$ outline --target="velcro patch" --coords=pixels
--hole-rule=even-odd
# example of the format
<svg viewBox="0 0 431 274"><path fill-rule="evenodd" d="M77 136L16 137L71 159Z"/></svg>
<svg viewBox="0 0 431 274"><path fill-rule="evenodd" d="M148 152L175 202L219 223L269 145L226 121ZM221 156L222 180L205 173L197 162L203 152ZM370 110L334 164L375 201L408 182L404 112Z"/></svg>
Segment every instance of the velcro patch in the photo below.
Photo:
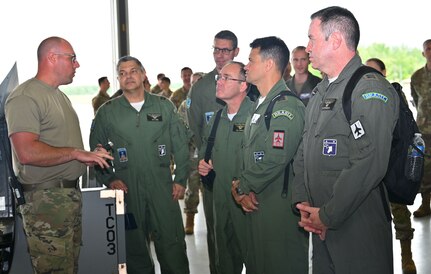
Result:
<svg viewBox="0 0 431 274"><path fill-rule="evenodd" d="M284 144L285 132L283 131L274 131L273 136L272 147L278 149L282 149L284 148Z"/></svg>
<svg viewBox="0 0 431 274"><path fill-rule="evenodd" d="M366 100L375 99L381 100L386 103L388 100L388 98L384 95L380 93L376 92L367 92L369 93L362 94L362 98Z"/></svg>
<svg viewBox="0 0 431 274"><path fill-rule="evenodd" d="M273 113L272 112L272 117L275 118L282 116L289 118L287 119L293 120L294 116L292 113L286 110L279 110L277 111Z"/></svg>
<svg viewBox="0 0 431 274"><path fill-rule="evenodd" d="M323 147L322 154L326 156L336 156L337 152L337 140L335 139L324 139L323 142Z"/></svg>
<svg viewBox="0 0 431 274"><path fill-rule="evenodd" d="M365 131L360 121L358 119L356 122L351 125L350 125L353 136L355 140L365 135Z"/></svg>

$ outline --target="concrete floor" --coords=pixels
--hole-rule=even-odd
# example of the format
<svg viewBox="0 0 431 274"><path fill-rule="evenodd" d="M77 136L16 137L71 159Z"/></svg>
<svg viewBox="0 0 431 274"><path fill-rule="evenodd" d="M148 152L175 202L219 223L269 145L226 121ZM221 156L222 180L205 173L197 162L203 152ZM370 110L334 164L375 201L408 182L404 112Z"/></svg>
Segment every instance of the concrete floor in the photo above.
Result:
<svg viewBox="0 0 431 274"><path fill-rule="evenodd" d="M199 212L195 218L195 234L186 236L187 249L191 274L209 274L208 260L206 240L206 236L205 217L203 213L202 203L199 204ZM431 218L427 217L418 219L412 217L412 225L415 230L412 245L413 258L416 265L418 274L431 274L431 247L430 226ZM395 231L394 234L394 274L402 274L401 264L400 247L399 241L395 239ZM421 197L418 195L414 205L409 206L410 211L412 212L418 208L421 202ZM160 274L160 270L156 259L155 258L156 268L156 274ZM185 207L183 201L179 201L181 208ZM242 273L245 274L245 269Z"/></svg>

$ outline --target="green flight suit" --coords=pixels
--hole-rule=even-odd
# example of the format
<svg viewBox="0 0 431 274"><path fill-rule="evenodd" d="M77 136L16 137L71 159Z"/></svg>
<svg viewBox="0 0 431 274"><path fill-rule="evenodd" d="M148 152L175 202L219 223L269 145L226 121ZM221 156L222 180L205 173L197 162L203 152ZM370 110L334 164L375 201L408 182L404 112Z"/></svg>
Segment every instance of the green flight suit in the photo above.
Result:
<svg viewBox="0 0 431 274"><path fill-rule="evenodd" d="M291 183L293 179L292 167L290 163L296 153L300 141L304 123L304 104L297 98L288 96L274 104L269 130L266 129L264 114L270 102L280 91L287 90L285 82L281 79L270 91L261 105L254 104L252 112L246 122L244 135L243 154L243 168L240 179L240 189L247 194L251 191L255 192L258 202L258 210L247 215L251 223L243 233L247 233L247 273L296 274L308 273L308 234L298 226L299 216L294 215L291 205ZM289 180L287 196L283 197L285 169L289 164Z"/></svg>
<svg viewBox="0 0 431 274"><path fill-rule="evenodd" d="M320 240L318 235L313 234L313 273L329 274L333 273L368 274L386 274L393 273L392 233L390 216L386 216L385 207L390 207L387 199L383 200L379 186L387 170L392 139L392 134L398 118L399 111L399 98L392 86L384 77L373 73L367 74L361 78L352 93L351 124L347 122L342 105L342 97L348 81L356 70L362 63L360 57L356 54L331 84L327 78L317 85L317 91L307 106L303 138L294 162L295 173L293 199L293 203L307 201L314 207L320 208L319 215L321 221L328 228L325 241Z"/></svg>
<svg viewBox="0 0 431 274"><path fill-rule="evenodd" d="M194 141L199 151L202 144L202 138L205 128L210 120L217 110L221 109L225 104L224 102L216 98L216 86L215 75L217 75L217 70L215 69L208 73L192 86L189 92L186 104L188 109L187 116L188 114L189 125L194 135ZM213 210L212 192L204 187L203 190L203 204L207 230L207 244L209 259L210 274L216 274L215 261L215 254Z"/></svg>
<svg viewBox="0 0 431 274"><path fill-rule="evenodd" d="M137 228L126 230L126 250L128 274L154 273L154 265L151 254L149 236L151 232L153 238L158 259L162 273L189 273L188 261L186 251L185 235L178 201L172 200L173 181L184 186L185 188L189 167L188 140L184 123L180 121L173 104L165 98L145 92L145 102L139 112L122 96L109 101L100 108L93 123L90 138L91 149L95 148L97 144L104 144L110 141L114 144L113 152L115 172L105 172L96 169L97 180L108 186L114 179L121 179L128 187L128 192L125 196L126 212L133 214L136 220ZM170 171L170 159L173 154L176 162L175 179L173 180Z"/></svg>
<svg viewBox="0 0 431 274"><path fill-rule="evenodd" d="M223 107L215 138L215 142L211 154L211 158L216 175L213 187L213 202L216 260L217 272L225 274L241 274L246 254L246 236L243 232L247 229L246 216L241 207L237 205L231 193L232 177L240 177L240 168L242 160L242 144L246 119L248 118L253 104L248 97L245 97L238 112L234 117L232 121L227 117L227 107ZM206 135L205 133L199 159L203 159L206 151L208 137L213 127L215 115L208 124Z"/></svg>

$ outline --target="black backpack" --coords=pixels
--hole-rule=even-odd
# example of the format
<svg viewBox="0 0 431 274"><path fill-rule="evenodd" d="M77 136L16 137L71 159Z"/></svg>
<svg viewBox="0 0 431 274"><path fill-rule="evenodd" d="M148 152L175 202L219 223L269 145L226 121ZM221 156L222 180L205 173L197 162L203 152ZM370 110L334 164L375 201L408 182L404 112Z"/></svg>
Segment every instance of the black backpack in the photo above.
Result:
<svg viewBox="0 0 431 274"><path fill-rule="evenodd" d="M388 167L383 181L387 189L389 201L393 203L412 205L420 187L421 180L415 182L408 179L405 175L405 167L407 164L407 158L409 146L412 145L414 134L420 132L418 128L412 113L409 108L402 91L402 87L397 83L392 84L400 99L399 119L394 130ZM344 113L349 123L351 122L351 98L352 92L359 80L367 73L381 73L371 67L365 66L360 66L355 72L349 81L345 89L342 100ZM381 194L384 195L383 187L380 183Z"/></svg>

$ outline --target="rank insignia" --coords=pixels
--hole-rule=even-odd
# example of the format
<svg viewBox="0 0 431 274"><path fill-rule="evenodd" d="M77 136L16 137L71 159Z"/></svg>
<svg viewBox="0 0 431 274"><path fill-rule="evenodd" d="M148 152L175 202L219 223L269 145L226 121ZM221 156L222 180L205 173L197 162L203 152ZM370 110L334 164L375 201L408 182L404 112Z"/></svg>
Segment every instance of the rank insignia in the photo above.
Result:
<svg viewBox="0 0 431 274"><path fill-rule="evenodd" d="M161 157L166 155L166 145L158 145L158 150L160 158Z"/></svg>
<svg viewBox="0 0 431 274"><path fill-rule="evenodd" d="M337 140L335 139L324 139L323 142L323 155L328 156L335 156L337 152Z"/></svg>
<svg viewBox="0 0 431 274"><path fill-rule="evenodd" d="M151 113L147 114L147 121L162 121L162 115L159 113Z"/></svg>
<svg viewBox="0 0 431 274"><path fill-rule="evenodd" d="M360 121L358 119L356 122L351 125L350 126L353 136L355 140L365 135L365 131Z"/></svg>
<svg viewBox="0 0 431 274"><path fill-rule="evenodd" d="M245 124L243 123L237 123L239 124L234 124L233 127L233 132L243 132L245 127Z"/></svg>
<svg viewBox="0 0 431 274"><path fill-rule="evenodd" d="M329 99L325 99L323 103L321 104L322 108L320 109L325 110L332 110L334 107L337 99L333 98L327 98Z"/></svg>
<svg viewBox="0 0 431 274"><path fill-rule="evenodd" d="M272 141L272 147L278 149L283 149L284 147L284 142L285 132L283 131L274 131Z"/></svg>
<svg viewBox="0 0 431 274"><path fill-rule="evenodd" d="M254 157L255 163L257 163L263 161L264 155L264 151L256 151L258 152L254 152Z"/></svg>
<svg viewBox="0 0 431 274"><path fill-rule="evenodd" d="M127 152L126 148L118 148L117 150L119 161L120 162L127 162L128 160Z"/></svg>

